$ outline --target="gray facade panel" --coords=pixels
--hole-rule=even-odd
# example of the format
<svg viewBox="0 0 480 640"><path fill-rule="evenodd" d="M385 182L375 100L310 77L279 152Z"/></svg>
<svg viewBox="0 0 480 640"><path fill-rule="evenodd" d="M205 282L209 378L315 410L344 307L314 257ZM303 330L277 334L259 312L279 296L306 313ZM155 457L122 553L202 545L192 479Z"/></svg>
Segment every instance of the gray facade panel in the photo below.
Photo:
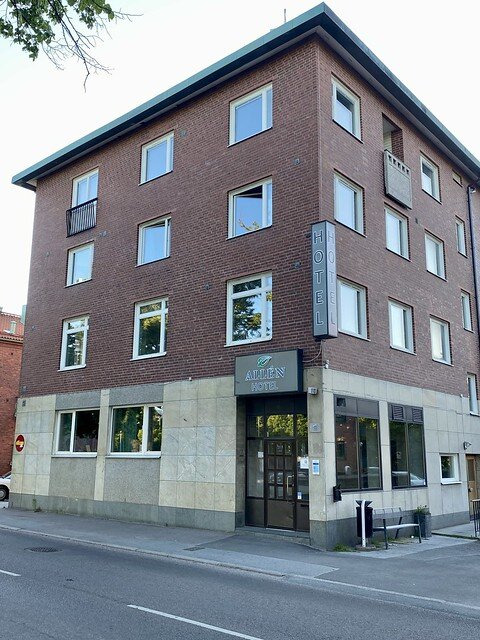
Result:
<svg viewBox="0 0 480 640"><path fill-rule="evenodd" d="M94 495L96 464L96 458L76 458L72 457L64 458L57 458L53 457L51 461L49 493L53 497L62 497L84 500L93 499Z"/></svg>
<svg viewBox="0 0 480 640"><path fill-rule="evenodd" d="M142 458L140 465L138 459L116 458L105 459L105 481L103 498L106 503L120 502L140 505L159 505L159 491L160 459L156 458L152 459Z"/></svg>
<svg viewBox="0 0 480 640"><path fill-rule="evenodd" d="M163 401L163 389L164 385L160 383L152 383L154 384L137 385L133 386L119 387L112 388L110 391L110 406L123 405L135 405L156 403Z"/></svg>
<svg viewBox="0 0 480 640"><path fill-rule="evenodd" d="M91 391L79 392L74 393L60 394L56 395L56 404L55 409L58 411L71 409L98 408L100 405L100 390L95 390Z"/></svg>

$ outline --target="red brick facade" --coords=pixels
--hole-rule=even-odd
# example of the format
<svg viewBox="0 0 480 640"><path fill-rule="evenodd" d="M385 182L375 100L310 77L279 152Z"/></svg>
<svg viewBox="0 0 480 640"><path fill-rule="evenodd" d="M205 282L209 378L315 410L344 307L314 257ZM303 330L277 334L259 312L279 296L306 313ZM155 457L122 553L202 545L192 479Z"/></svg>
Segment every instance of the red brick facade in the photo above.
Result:
<svg viewBox="0 0 480 640"><path fill-rule="evenodd" d="M474 292L465 187L470 180L318 37L310 38L121 139L38 181L23 372L22 395L36 395L210 376L233 374L235 355L303 347L305 360L318 362L319 346L312 337L311 309L310 224L322 219L333 220L333 174L336 170L364 188L365 236L337 223L338 275L368 288L368 341L344 335L324 343L322 358L329 360L331 368L409 385L466 395L466 372L479 372L478 327L472 333L462 328L460 290L471 293L473 314ZM226 280L271 270L273 277L273 339L269 342L226 348ZM235 239L227 239L227 192L271 175L273 183L273 226ZM132 362L134 303L168 295L169 311L167 356ZM269 82L273 87L273 128L235 145L228 146L229 102ZM387 198L384 191L382 114L403 131L403 157L412 174L413 209L409 212ZM65 211L71 203L72 178L99 167L97 227L76 236L65 238ZM138 224L167 214L171 216L171 255L167 259L136 267ZM76 370L59 372L62 319L89 314L87 367ZM141 145L173 130L175 137L173 172L139 186ZM332 74L361 98L361 142L332 120ZM416 354L404 353L389 347L388 298L413 306ZM385 203L409 217L410 261L389 252L385 246ZM67 249L94 240L93 280L65 288ZM453 367L432 361L429 321L430 314L450 322ZM425 271L425 229L445 242L446 281ZM420 152L439 166L441 204L421 189ZM456 251L455 215L464 221L467 232L467 259ZM463 188L452 179L452 168L463 177ZM480 212L480 199L475 195L474 207Z"/></svg>
<svg viewBox="0 0 480 640"><path fill-rule="evenodd" d="M16 401L19 394L19 386L23 341L23 325L20 321L20 316L0 312L0 475L5 473L11 469L12 453L15 428L15 413ZM8 333L14 329L16 334Z"/></svg>

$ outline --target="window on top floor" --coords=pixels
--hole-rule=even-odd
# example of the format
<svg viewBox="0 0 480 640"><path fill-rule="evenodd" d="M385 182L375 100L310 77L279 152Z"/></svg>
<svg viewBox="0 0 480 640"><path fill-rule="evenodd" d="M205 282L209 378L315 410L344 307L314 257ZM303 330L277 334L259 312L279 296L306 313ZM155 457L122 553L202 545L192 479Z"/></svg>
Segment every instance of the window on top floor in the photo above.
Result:
<svg viewBox="0 0 480 640"><path fill-rule="evenodd" d="M403 144L403 134L401 129L395 125L388 119L384 116L382 116L383 136L383 144L384 150L388 151L403 162L404 157Z"/></svg>
<svg viewBox="0 0 480 640"><path fill-rule="evenodd" d="M422 155L420 160L421 164L421 171L422 189L437 200L440 201L439 171L437 166L432 162L423 156Z"/></svg>
<svg viewBox="0 0 480 640"><path fill-rule="evenodd" d="M174 136L173 132L142 146L141 165L141 183L147 182L172 171L173 169L173 156Z"/></svg>
<svg viewBox="0 0 480 640"><path fill-rule="evenodd" d="M73 180L72 201L72 207L75 207L97 198L98 190L98 171L97 169L78 177Z"/></svg>
<svg viewBox="0 0 480 640"><path fill-rule="evenodd" d="M251 137L272 127L272 84L267 85L244 96L230 103L230 124L229 143L233 144Z"/></svg>
<svg viewBox="0 0 480 640"><path fill-rule="evenodd" d="M342 83L336 79L332 77L332 114L333 120L357 138L361 139L360 114L360 99Z"/></svg>

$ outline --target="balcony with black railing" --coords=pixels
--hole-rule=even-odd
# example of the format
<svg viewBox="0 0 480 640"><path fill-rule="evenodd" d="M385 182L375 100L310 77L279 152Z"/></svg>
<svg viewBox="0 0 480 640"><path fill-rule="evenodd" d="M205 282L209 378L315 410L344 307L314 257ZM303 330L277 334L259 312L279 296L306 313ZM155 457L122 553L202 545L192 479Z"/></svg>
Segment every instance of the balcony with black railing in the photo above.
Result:
<svg viewBox="0 0 480 640"><path fill-rule="evenodd" d="M83 232L96 226L97 197L67 210L66 215L67 237Z"/></svg>

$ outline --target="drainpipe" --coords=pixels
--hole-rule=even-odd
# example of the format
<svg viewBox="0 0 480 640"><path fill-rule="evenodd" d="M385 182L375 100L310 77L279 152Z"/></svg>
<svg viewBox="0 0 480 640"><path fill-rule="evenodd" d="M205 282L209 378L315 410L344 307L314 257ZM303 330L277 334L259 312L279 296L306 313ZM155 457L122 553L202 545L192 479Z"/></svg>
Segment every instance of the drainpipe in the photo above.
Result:
<svg viewBox="0 0 480 640"><path fill-rule="evenodd" d="M477 331L480 344L480 310L479 287L476 259L476 243L472 211L472 207L471 194L475 192L480 182L480 177L475 182L467 186L467 198L468 218L472 249L472 266L474 282L475 298L475 308L477 324Z"/></svg>

